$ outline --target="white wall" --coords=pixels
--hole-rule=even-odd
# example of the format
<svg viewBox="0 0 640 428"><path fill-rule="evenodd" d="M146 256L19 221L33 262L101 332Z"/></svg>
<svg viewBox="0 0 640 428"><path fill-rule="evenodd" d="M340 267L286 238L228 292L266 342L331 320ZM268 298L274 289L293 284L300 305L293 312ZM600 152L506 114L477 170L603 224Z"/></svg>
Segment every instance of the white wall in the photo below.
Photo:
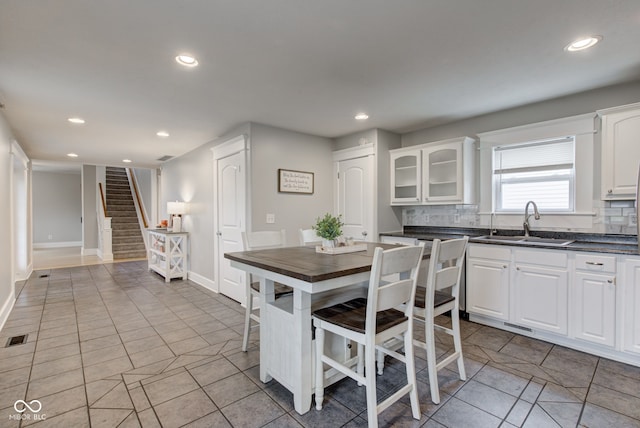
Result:
<svg viewBox="0 0 640 428"><path fill-rule="evenodd" d="M64 245L70 243L78 243L82 241L82 226L81 222L82 208L81 174L76 173L35 171L32 173L33 181L33 234L34 244L41 246L50 246Z"/></svg>
<svg viewBox="0 0 640 428"><path fill-rule="evenodd" d="M4 325L15 300L13 279L12 276L12 260L11 225L11 186L11 176L13 172L11 152L11 146L14 139L8 124L0 111L0 201L4 201L0 206L0 236L6 237L0 240L0 329Z"/></svg>

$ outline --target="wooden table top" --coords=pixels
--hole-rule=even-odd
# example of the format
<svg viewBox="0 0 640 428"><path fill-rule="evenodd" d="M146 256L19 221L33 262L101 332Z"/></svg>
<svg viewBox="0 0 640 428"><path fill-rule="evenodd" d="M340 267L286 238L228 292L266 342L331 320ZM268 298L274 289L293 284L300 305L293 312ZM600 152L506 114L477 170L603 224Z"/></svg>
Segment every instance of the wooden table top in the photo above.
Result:
<svg viewBox="0 0 640 428"><path fill-rule="evenodd" d="M350 253L333 255L317 253L314 246L300 247L288 247L229 253L225 253L224 258L284 275L304 281L312 283L354 274L370 271L371 269L374 251L377 246L386 249L398 247L398 245L378 243L367 243L367 250ZM431 250L425 247L424 258L428 258Z"/></svg>

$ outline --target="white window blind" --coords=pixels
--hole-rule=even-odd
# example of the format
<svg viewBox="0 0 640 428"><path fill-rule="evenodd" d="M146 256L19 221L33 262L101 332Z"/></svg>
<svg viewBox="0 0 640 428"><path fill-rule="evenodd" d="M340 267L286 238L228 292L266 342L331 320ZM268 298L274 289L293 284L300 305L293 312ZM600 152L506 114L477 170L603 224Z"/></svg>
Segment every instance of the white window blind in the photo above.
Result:
<svg viewBox="0 0 640 428"><path fill-rule="evenodd" d="M539 142L534 142L495 147L493 158L493 170L495 205L497 211L516 211L523 210L528 200L535 200L540 210L562 212L574 212L574 185L575 169L574 165L575 151L575 137L571 136Z"/></svg>

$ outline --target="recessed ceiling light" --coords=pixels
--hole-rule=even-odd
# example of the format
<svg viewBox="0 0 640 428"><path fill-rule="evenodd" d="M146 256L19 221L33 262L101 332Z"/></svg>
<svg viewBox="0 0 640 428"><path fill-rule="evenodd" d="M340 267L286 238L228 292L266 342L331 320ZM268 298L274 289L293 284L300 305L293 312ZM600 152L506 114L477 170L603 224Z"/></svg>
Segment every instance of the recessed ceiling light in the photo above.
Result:
<svg viewBox="0 0 640 428"><path fill-rule="evenodd" d="M155 134L159 137L163 137L164 138L169 137L169 133L165 131L159 131Z"/></svg>
<svg viewBox="0 0 640 428"><path fill-rule="evenodd" d="M68 153L67 156L72 158L76 158L79 156L75 153Z"/></svg>
<svg viewBox="0 0 640 428"><path fill-rule="evenodd" d="M365 120L369 118L369 116L365 113L360 113L355 116L356 121L357 120Z"/></svg>
<svg viewBox="0 0 640 428"><path fill-rule="evenodd" d="M68 118L68 120L70 123L77 124L84 124L85 122L85 120L81 118L77 117L70 117L72 118Z"/></svg>
<svg viewBox="0 0 640 428"><path fill-rule="evenodd" d="M565 50L570 51L570 52L583 50L592 47L603 39L603 37L598 35L596 36L591 36L583 38L576 40L565 47Z"/></svg>
<svg viewBox="0 0 640 428"><path fill-rule="evenodd" d="M133 161L129 159L123 159L122 162L126 163L130 163Z"/></svg>
<svg viewBox="0 0 640 428"><path fill-rule="evenodd" d="M184 66L190 67L194 67L198 65L198 62L196 58L190 55L186 54L182 54L175 57L176 61L180 64Z"/></svg>

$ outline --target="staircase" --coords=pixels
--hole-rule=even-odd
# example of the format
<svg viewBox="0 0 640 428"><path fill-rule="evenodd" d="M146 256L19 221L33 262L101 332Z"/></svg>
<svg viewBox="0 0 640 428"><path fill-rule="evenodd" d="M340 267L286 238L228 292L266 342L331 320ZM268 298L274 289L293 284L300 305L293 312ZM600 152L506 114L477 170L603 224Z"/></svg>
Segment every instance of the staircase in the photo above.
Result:
<svg viewBox="0 0 640 428"><path fill-rule="evenodd" d="M129 184L128 176L124 168L110 167L106 167L106 194L107 216L111 217L112 237L112 249L114 260L120 259L147 258L146 250Z"/></svg>

